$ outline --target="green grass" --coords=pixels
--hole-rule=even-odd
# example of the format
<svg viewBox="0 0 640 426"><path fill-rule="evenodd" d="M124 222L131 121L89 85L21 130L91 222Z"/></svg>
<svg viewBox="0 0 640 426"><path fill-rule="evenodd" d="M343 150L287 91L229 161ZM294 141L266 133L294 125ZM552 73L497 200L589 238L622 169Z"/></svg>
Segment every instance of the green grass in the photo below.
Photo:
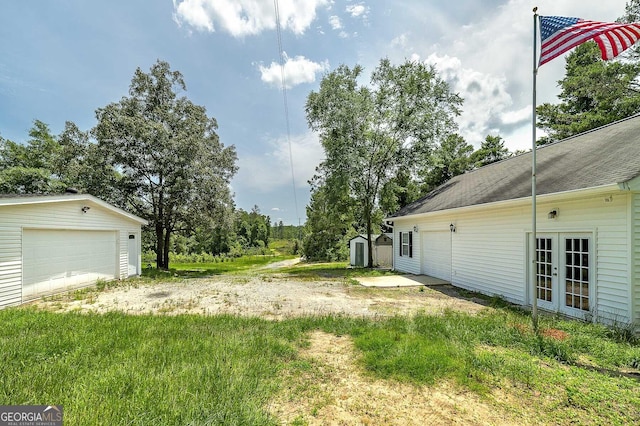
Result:
<svg viewBox="0 0 640 426"><path fill-rule="evenodd" d="M440 316L397 317L373 320L337 316L297 318L276 322L227 316L149 316L57 314L25 308L11 308L0 311L0 354L0 400L4 404L63 404L66 424L278 424L278 420L270 416L265 407L276 394L292 386L282 381L286 371L310 368L296 355L307 334L314 329L353 337L362 369L374 378L431 386L445 380L480 394L490 402L493 391L512 394L514 403L495 402L499 408L518 416L532 416L537 422L549 424L638 424L640 420L640 373L637 369L640 351L637 343L621 341L601 326L547 317L541 319L542 335L531 333L527 314L511 309L488 310L476 317L450 311Z"/></svg>
<svg viewBox="0 0 640 426"><path fill-rule="evenodd" d="M242 319L223 316L212 318L192 316L169 317L149 316L54 314L26 309L8 309L1 312L0 351L4 360L0 365L0 400L4 404L60 404L64 406L65 424L74 425L107 424L160 424L167 425L196 424L265 425L277 423L264 410L264 406L276 388L278 373L283 363L295 356L294 346L281 337L280 325L253 319Z"/></svg>
<svg viewBox="0 0 640 426"><path fill-rule="evenodd" d="M224 261L209 263L180 263L176 262L170 263L170 271L165 271L154 268L143 268L142 276L151 279L191 278L207 277L215 275L244 273L260 267L267 266L268 264L298 257L294 255L257 255L253 256L245 256L237 258L224 258Z"/></svg>

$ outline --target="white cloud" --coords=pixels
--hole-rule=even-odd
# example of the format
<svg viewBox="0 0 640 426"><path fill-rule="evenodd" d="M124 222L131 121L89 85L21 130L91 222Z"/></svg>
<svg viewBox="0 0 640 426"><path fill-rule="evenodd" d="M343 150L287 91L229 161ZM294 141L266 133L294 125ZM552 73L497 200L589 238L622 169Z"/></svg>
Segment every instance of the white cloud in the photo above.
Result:
<svg viewBox="0 0 640 426"><path fill-rule="evenodd" d="M453 73L457 79L454 89L460 91L465 100L463 107L464 113L460 120L461 130L465 132L469 142L478 143L476 138L485 136L490 131L497 131L506 141L509 149L521 149L531 145L532 49L532 33L533 29L532 6L529 0L508 0L491 12L462 25L451 25L439 27L441 36L435 46L432 40L422 40L422 47L414 50L427 55L437 51L434 57L442 62L444 58L463 58L459 64L446 63L450 79ZM541 0L536 3L539 7L539 13L546 15L577 16L582 18L603 21L612 21L624 12L624 5L617 7L611 2L564 0ZM539 71L537 80L538 86L537 103L558 102L556 97L559 92L557 81L563 77L565 61L559 59L544 65ZM469 87L481 90L469 92ZM469 86L474 80L479 85ZM411 40L415 46L417 40Z"/></svg>
<svg viewBox="0 0 640 426"><path fill-rule="evenodd" d="M452 91L460 94L465 99L462 113L458 120L461 135L470 143L477 147L489 133L499 133L504 137L504 132L514 126L521 125L529 116L524 108L515 112L511 111L513 100L508 91L508 84L505 76L498 76L463 67L460 59L446 55L441 57L433 54L427 58L425 62L434 65L441 78L448 82Z"/></svg>
<svg viewBox="0 0 640 426"><path fill-rule="evenodd" d="M213 32L218 27L235 37L242 37L250 35L256 35L266 30L273 30L276 26L275 10L273 1L267 0L173 0L174 10L174 21L179 25L185 24L201 31ZM289 30L296 34L302 34L316 18L316 9L329 4L328 0L280 0L278 4L281 25L283 30Z"/></svg>
<svg viewBox="0 0 640 426"><path fill-rule="evenodd" d="M366 18L367 15L369 11L369 7L364 5L366 4L362 3L360 3L346 6L346 10L351 16L355 18L360 17Z"/></svg>
<svg viewBox="0 0 640 426"><path fill-rule="evenodd" d="M283 210L277 207L273 207L272 209L271 207L271 211L279 212Z"/></svg>
<svg viewBox="0 0 640 426"><path fill-rule="evenodd" d="M316 78L316 74L321 73L329 69L329 65L328 61L317 63L310 60L302 56L297 56L289 59L284 52L285 60L284 70L285 76L285 84L288 89L300 84L314 82ZM280 86L282 81L281 66L278 62L273 62L267 67L260 65L261 79L268 84L275 86Z"/></svg>
<svg viewBox="0 0 640 426"><path fill-rule="evenodd" d="M293 174L297 188L308 188L308 182L313 176L316 168L324 158L324 152L317 136L311 132L305 134L291 137L291 152L286 136L269 141L268 149L264 152L251 155L240 155L239 160L239 171L235 179L236 185L250 191L266 191L273 190L278 187L285 188L292 188L292 173L290 157L290 152L293 159Z"/></svg>
<svg viewBox="0 0 640 426"><path fill-rule="evenodd" d="M335 15L333 15L329 17L329 22L333 30L338 30L343 28L341 21L339 17Z"/></svg>
<svg viewBox="0 0 640 426"><path fill-rule="evenodd" d="M408 37L406 33L404 33L400 35L391 40L391 46L395 48L407 49Z"/></svg>

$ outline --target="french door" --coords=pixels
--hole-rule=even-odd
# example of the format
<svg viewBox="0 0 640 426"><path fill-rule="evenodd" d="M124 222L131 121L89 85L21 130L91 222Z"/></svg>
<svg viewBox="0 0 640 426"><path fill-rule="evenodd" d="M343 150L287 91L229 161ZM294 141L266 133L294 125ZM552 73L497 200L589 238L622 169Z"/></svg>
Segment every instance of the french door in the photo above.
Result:
<svg viewBox="0 0 640 426"><path fill-rule="evenodd" d="M561 312L578 317L588 311L593 304L591 298L593 297L592 238L591 233L538 233L536 240L535 263L532 263L536 270L535 295L538 300L538 306L544 309Z"/></svg>

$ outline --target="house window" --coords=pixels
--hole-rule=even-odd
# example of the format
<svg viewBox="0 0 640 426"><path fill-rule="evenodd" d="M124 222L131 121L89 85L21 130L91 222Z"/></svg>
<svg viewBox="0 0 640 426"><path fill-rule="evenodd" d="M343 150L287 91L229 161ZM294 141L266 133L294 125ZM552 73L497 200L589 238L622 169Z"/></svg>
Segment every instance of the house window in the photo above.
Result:
<svg viewBox="0 0 640 426"><path fill-rule="evenodd" d="M399 232L400 248L399 252L400 256L405 256L412 257L412 232L411 231L407 232Z"/></svg>
<svg viewBox="0 0 640 426"><path fill-rule="evenodd" d="M567 307L583 310L589 310L589 239L585 238L565 238L565 254L566 280L565 303Z"/></svg>
<svg viewBox="0 0 640 426"><path fill-rule="evenodd" d="M536 248L537 282L537 297L541 300L551 302L552 300L553 284L552 266L553 268L553 261L552 238L537 238Z"/></svg>

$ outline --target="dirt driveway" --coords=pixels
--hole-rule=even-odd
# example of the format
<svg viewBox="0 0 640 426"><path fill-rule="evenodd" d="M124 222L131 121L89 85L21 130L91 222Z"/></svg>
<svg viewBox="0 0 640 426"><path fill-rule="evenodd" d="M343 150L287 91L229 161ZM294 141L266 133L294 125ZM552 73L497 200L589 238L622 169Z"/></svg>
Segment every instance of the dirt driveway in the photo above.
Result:
<svg viewBox="0 0 640 426"><path fill-rule="evenodd" d="M159 283L150 283L140 280L131 280L101 291L90 288L82 291L48 298L34 302L39 307L55 311L74 311L103 313L109 311L119 311L130 314L156 313L161 314L180 314L187 313L211 315L216 314L233 314L277 319L310 314L340 314L360 316L381 316L422 312L429 313L438 313L448 309L476 312L484 308L482 300L462 297L456 289L449 285L424 286L420 284L409 287L365 287L342 279L302 280L276 274L263 274L248 276L224 276L202 279L192 279Z"/></svg>

